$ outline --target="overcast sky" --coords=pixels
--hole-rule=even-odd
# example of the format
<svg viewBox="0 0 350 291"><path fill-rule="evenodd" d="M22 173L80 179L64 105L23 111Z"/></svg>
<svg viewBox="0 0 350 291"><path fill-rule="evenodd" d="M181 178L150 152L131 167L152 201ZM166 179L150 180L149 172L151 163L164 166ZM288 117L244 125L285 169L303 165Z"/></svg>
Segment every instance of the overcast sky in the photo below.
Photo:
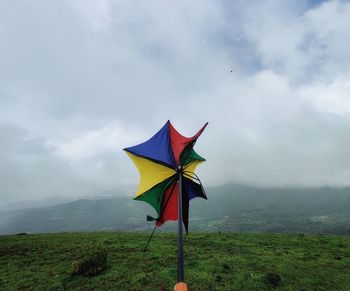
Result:
<svg viewBox="0 0 350 291"><path fill-rule="evenodd" d="M57 196L74 196L119 193L128 186L135 191L138 178L137 170L122 150L126 146L134 145L150 137L169 119L179 131L188 136L193 135L207 120L210 124L196 144L196 150L208 160L198 171L204 185L212 186L227 183L239 183L270 186L350 186L350 3L346 1L276 0L267 1L191 0L170 1L116 0L0 0L0 203Z"/></svg>

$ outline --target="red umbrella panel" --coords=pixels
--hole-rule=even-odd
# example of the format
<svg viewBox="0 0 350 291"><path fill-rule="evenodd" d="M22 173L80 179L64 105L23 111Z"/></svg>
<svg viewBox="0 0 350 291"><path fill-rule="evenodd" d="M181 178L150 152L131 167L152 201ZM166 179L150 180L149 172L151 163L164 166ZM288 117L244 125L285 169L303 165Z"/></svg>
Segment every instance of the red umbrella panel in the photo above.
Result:
<svg viewBox="0 0 350 291"><path fill-rule="evenodd" d="M130 147L124 149L135 164L139 171L140 175L140 182L134 199L144 201L151 205L157 213L157 217L147 216L147 220L155 221L156 226L160 226L168 220L178 220L178 215L179 175L182 176L182 200L183 222L187 233L188 229L189 209L189 201L194 198L199 197L207 199L205 192L199 179L195 172L196 167L206 160L195 152L193 148L198 138L204 130L208 123L207 123L192 137L186 137L180 134L168 120L165 125L151 138L143 143Z"/></svg>

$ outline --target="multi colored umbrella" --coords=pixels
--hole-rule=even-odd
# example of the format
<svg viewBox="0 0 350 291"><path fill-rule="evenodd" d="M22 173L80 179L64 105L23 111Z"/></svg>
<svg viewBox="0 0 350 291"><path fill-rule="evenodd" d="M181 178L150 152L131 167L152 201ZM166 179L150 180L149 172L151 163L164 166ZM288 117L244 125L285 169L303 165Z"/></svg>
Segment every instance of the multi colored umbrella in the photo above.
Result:
<svg viewBox="0 0 350 291"><path fill-rule="evenodd" d="M156 211L158 217L147 216L147 220L155 221L156 226L160 226L168 220L179 220L179 252L182 257L182 221L188 233L189 205L189 201L196 197L207 198L201 183L194 171L199 164L206 160L195 152L193 148L198 138L204 130L208 123L207 123L192 137L185 137L178 132L173 126L169 120L151 139L143 143L130 147L124 149L135 164L140 173L141 179L134 199L143 201L149 203ZM183 258L179 258L182 262L182 270L178 270L178 281L183 281Z"/></svg>

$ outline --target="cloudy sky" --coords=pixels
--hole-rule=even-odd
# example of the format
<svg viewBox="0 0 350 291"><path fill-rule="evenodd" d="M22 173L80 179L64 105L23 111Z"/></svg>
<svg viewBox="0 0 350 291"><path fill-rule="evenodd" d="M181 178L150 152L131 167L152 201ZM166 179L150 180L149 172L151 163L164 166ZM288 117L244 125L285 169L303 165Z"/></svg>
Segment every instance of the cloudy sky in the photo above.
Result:
<svg viewBox="0 0 350 291"><path fill-rule="evenodd" d="M207 120L210 124L196 145L196 150L208 160L198 171L205 185L236 183L275 186L350 186L350 5L349 1L273 0L262 1L196 0L164 1L94 0L61 0L51 1L29 0L0 0L0 203L57 196L96 195L106 193L121 193L123 189L135 188L138 178L137 170L121 149L146 140L170 119L178 130L189 136L194 134Z"/></svg>

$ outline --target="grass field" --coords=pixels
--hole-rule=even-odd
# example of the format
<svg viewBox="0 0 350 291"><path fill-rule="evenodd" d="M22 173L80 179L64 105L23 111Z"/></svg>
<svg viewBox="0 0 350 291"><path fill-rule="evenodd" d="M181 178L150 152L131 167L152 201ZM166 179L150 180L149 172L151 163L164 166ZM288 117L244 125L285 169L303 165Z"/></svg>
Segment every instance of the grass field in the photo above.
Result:
<svg viewBox="0 0 350 291"><path fill-rule="evenodd" d="M172 290L176 280L176 235L172 233L156 233L147 252L142 251L149 233L102 233L68 233L33 235L0 236L0 290ZM185 256L185 276L190 290L269 290L275 288L279 290L350 290L350 237L318 235L314 236L304 235L200 233L192 233L184 240ZM75 264L96 251L107 252L107 269L98 275L88 276L71 274Z"/></svg>

